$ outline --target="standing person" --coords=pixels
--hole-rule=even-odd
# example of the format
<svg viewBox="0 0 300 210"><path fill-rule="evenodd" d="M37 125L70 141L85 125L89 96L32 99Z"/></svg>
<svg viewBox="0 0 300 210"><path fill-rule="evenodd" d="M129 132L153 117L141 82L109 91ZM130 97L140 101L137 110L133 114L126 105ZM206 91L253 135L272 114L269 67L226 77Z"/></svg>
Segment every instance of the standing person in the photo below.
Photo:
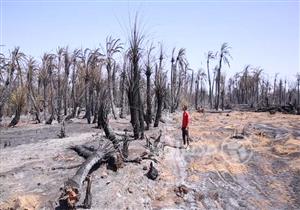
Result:
<svg viewBox="0 0 300 210"><path fill-rule="evenodd" d="M183 107L182 127L182 132L183 144L189 146L189 134L188 129L190 117L188 112L187 111L187 107L185 104Z"/></svg>

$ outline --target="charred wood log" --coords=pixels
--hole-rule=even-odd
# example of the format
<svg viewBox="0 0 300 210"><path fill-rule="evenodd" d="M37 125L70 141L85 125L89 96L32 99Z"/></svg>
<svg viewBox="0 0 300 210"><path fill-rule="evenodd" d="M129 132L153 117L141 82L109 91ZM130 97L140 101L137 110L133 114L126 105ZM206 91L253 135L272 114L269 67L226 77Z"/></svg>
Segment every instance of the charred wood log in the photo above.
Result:
<svg viewBox="0 0 300 210"><path fill-rule="evenodd" d="M295 105L289 103L289 104L284 105L280 106L281 105L275 106L261 107L255 110L257 112L270 112L270 114L274 114L276 112L281 112L287 114L296 114L298 113L297 108Z"/></svg>
<svg viewBox="0 0 300 210"><path fill-rule="evenodd" d="M65 182L65 187L64 185L63 191L59 199L59 203L60 207L67 209L73 209L76 207L76 203L79 201L80 197L80 192L82 188L84 180L85 180L87 176L90 172L94 165L96 164L111 154L114 150L110 143L106 143L95 152L91 154L93 155L88 156L84 163L82 164L73 177Z"/></svg>
<svg viewBox="0 0 300 210"><path fill-rule="evenodd" d="M84 146L78 145L74 146L71 146L70 149L71 149L78 153L78 155L83 157L86 158L90 157L90 156L95 152L91 151Z"/></svg>
<svg viewBox="0 0 300 210"><path fill-rule="evenodd" d="M61 169L65 170L66 169L71 169L76 168L81 166L81 164L77 164L77 165L68 166L64 166L52 167L51 170L56 170Z"/></svg>
<svg viewBox="0 0 300 210"><path fill-rule="evenodd" d="M91 182L91 177L88 175L86 178L87 185L85 198L83 203L82 207L86 209L90 209L92 204L92 197L91 190L91 186L92 180Z"/></svg>

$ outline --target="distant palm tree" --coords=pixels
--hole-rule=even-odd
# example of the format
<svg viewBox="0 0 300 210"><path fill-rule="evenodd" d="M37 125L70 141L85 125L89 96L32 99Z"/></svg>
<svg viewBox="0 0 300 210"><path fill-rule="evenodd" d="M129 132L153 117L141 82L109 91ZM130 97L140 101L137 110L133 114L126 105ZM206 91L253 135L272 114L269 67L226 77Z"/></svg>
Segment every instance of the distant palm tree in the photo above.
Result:
<svg viewBox="0 0 300 210"><path fill-rule="evenodd" d="M215 54L211 51L210 50L207 54L207 73L209 85L209 100L210 108L212 108L212 87L210 73L209 66L210 60L215 59Z"/></svg>
<svg viewBox="0 0 300 210"><path fill-rule="evenodd" d="M204 105L202 104L203 100L203 94L204 96L203 91L204 81L206 80L206 76L207 76L205 73L203 69L199 69L197 75L196 81L195 96L195 108L197 111L198 107L199 90L199 86L200 84L200 88L201 104Z"/></svg>
<svg viewBox="0 0 300 210"><path fill-rule="evenodd" d="M217 73L216 82L216 92L217 96L216 97L216 102L215 107L218 111L219 106L220 92L220 86L221 74L222 64L223 62L229 66L227 67L230 67L229 58L231 58L230 51L228 50L232 48L227 44L229 43L223 43L221 47L221 49L219 55L219 64Z"/></svg>
<svg viewBox="0 0 300 210"><path fill-rule="evenodd" d="M62 99L61 82L61 72L64 53L64 48L58 47L57 52L58 63L57 66L57 119L59 123L61 121L61 117Z"/></svg>
<svg viewBox="0 0 300 210"><path fill-rule="evenodd" d="M28 70L27 71L27 85L28 95L35 111L35 114L37 122L40 123L41 121L39 116L40 112L39 104L38 103L35 95L34 92L33 80L35 76L35 73L38 69L36 62L34 59L35 58L30 57L28 60L27 65Z"/></svg>
<svg viewBox="0 0 300 210"><path fill-rule="evenodd" d="M113 86L113 82L114 78L112 76L112 71L114 71L115 65L114 66L115 61L113 57L115 54L121 52L122 48L123 50L122 43L120 43L120 39L114 39L110 36L111 37L107 37L106 42L106 65L108 77L108 88L110 101L112 113L115 119L117 119L116 110L114 101Z"/></svg>
<svg viewBox="0 0 300 210"><path fill-rule="evenodd" d="M261 75L263 71L263 69L259 67L255 68L254 67L253 74L254 72L254 77L256 89L256 103L258 106L259 102L259 86L261 79Z"/></svg>

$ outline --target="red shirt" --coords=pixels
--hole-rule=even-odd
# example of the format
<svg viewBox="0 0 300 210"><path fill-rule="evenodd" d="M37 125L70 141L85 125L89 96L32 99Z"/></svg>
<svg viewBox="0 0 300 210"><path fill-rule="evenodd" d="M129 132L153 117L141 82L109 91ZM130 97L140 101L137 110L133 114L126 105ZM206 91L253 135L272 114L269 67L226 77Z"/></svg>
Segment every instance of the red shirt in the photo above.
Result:
<svg viewBox="0 0 300 210"><path fill-rule="evenodd" d="M190 117L188 112L184 111L183 113L182 124L182 128L186 128L188 126Z"/></svg>

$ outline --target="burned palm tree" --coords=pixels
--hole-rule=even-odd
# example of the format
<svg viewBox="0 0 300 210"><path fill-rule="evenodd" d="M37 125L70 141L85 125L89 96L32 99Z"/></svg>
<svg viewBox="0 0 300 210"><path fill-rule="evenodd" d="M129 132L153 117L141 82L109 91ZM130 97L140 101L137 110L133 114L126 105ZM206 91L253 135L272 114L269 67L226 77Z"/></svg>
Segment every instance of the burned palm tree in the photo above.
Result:
<svg viewBox="0 0 300 210"><path fill-rule="evenodd" d="M128 67L127 64L127 57L126 53L123 57L123 67L120 77L120 90L121 94L120 103L120 111L119 116L120 118L124 118L124 105L125 101L124 103L125 97L125 86L126 72Z"/></svg>
<svg viewBox="0 0 300 210"><path fill-rule="evenodd" d="M40 116L40 109L38 101L34 91L34 80L36 73L36 72L38 69L36 62L32 57L30 57L27 63L27 69L28 67L27 74L27 85L28 95L30 99L34 109L34 112L36 120L39 123L41 123Z"/></svg>
<svg viewBox="0 0 300 210"><path fill-rule="evenodd" d="M12 105L13 105L15 110L14 111L15 113L14 117L10 123L9 122L9 127L15 126L18 122L19 122L22 110L25 105L27 91L25 87L21 87L21 86L14 91L12 93L10 101Z"/></svg>
<svg viewBox="0 0 300 210"><path fill-rule="evenodd" d="M61 73L63 61L64 55L64 48L60 48L60 46L57 51L57 57L58 61L57 66L57 119L59 123L61 120L61 115L62 103L62 99L61 80Z"/></svg>
<svg viewBox="0 0 300 210"><path fill-rule="evenodd" d="M276 92L277 78L279 73L276 73L274 78L273 89L273 105L276 104Z"/></svg>
<svg viewBox="0 0 300 210"><path fill-rule="evenodd" d="M5 57L4 54L0 54L0 76L0 113L0 124L2 121L4 105L7 100L9 94L11 90L12 83L14 75L14 72L11 71L14 69L11 69L8 61ZM5 78L6 75L6 80Z"/></svg>
<svg viewBox="0 0 300 210"><path fill-rule="evenodd" d="M53 81L54 69L56 68L55 59L56 56L53 54L47 54L46 57L46 69L48 77L48 81L50 85L50 116L46 122L46 124L51 124L55 117L55 112L54 95L54 90Z"/></svg>
<svg viewBox="0 0 300 210"><path fill-rule="evenodd" d="M112 113L115 119L117 118L115 105L114 101L113 86L113 82L115 79L116 78L112 77L116 75L112 73L116 71L115 66L115 61L113 56L117 53L119 53L123 48L121 42L120 44L120 39L114 39L111 37L107 37L106 42L106 65L108 81L108 89L109 91L110 101Z"/></svg>
<svg viewBox="0 0 300 210"><path fill-rule="evenodd" d="M210 50L207 54L207 73L209 85L209 100L210 108L212 108L212 96L213 98L212 94L213 90L212 88L210 72L210 68L209 63L210 65L210 60L215 59L215 54L211 51Z"/></svg>
<svg viewBox="0 0 300 210"><path fill-rule="evenodd" d="M216 99L215 108L217 111L219 107L220 93L220 89L221 75L222 63L224 63L228 65L228 67L230 67L229 58L231 58L231 56L229 51L231 47L226 43L223 43L221 47L221 49L219 55L219 63L216 78Z"/></svg>
<svg viewBox="0 0 300 210"><path fill-rule="evenodd" d="M1 58L1 71L5 70L6 74L6 79L4 83L3 91L1 91L0 96L0 122L2 119L4 105L8 100L13 89L15 81L17 82L17 87L21 86L24 89L22 72L21 65L25 58L25 54L21 52L19 47L17 47L10 53L10 58L7 60L2 54ZM19 109L15 106L15 110ZM18 107L20 105L14 104Z"/></svg>
<svg viewBox="0 0 300 210"><path fill-rule="evenodd" d="M178 108L181 92L181 90L185 74L187 67L187 63L185 57L185 49L183 48L179 49L176 59L175 61L174 57L174 53L175 49L174 47L172 54L171 65L171 113L172 113ZM178 72L176 71L179 70Z"/></svg>
<svg viewBox="0 0 300 210"><path fill-rule="evenodd" d="M92 51L88 49L85 51L88 52L86 59L85 66L84 64L85 70L85 96L86 110L85 117L86 117L89 124L91 123L91 118L93 103L92 105L93 99L92 100L94 89L93 82L93 78L94 74L98 71L97 67L99 67L99 63L102 62L103 56L99 51L101 49L96 49Z"/></svg>
<svg viewBox="0 0 300 210"><path fill-rule="evenodd" d="M67 104L68 96L68 84L70 71L71 61L70 55L68 49L68 47L67 47L63 50L63 54L64 70L63 87L63 93L62 95L63 99L64 113L65 117L68 113L68 102Z"/></svg>
<svg viewBox="0 0 300 210"><path fill-rule="evenodd" d="M165 99L166 89L166 73L163 72L162 65L163 59L163 55L162 46L160 52L159 62L158 67L156 64L155 79L155 83L154 81L155 87L155 93L157 105L156 115L154 125L154 127L158 127L159 122L161 118L162 113L163 103Z"/></svg>
<svg viewBox="0 0 300 210"><path fill-rule="evenodd" d="M66 117L68 119L74 118L76 114L77 107L79 106L79 99L77 96L76 84L78 87L78 77L79 71L82 65L83 56L82 54L82 50L76 49L75 49L72 54L71 59L72 74L71 79L71 99L72 109L71 114Z"/></svg>
<svg viewBox="0 0 300 210"><path fill-rule="evenodd" d="M203 104L204 92L203 88L204 86L204 82L206 79L206 75L203 69L199 69L197 75L196 80L195 97L195 107L196 111L198 108L199 94L200 96L200 100L202 106ZM199 85L200 87L200 93L199 90Z"/></svg>
<svg viewBox="0 0 300 210"><path fill-rule="evenodd" d="M152 68L151 56L151 52L154 48L151 44L149 49L147 53L147 59L145 67L145 73L147 81L146 89L146 93L147 99L146 98L147 104L146 117L146 121L147 127L146 125L146 130L149 130L150 125L152 122L152 117L151 100L151 80Z"/></svg>
<svg viewBox="0 0 300 210"><path fill-rule="evenodd" d="M207 76L203 69L200 69L199 77L200 83L200 100L202 107L205 103L205 88L204 90L205 83L207 79Z"/></svg>
<svg viewBox="0 0 300 210"><path fill-rule="evenodd" d="M256 95L256 103L258 106L259 102L259 87L261 80L261 75L263 71L263 69L259 67L258 67L253 70L254 76L254 80L255 84L254 85L256 89L255 91Z"/></svg>
<svg viewBox="0 0 300 210"><path fill-rule="evenodd" d="M134 137L137 138L142 137L143 139L144 133L144 122L143 103L141 103L140 83L141 71L140 66L140 62L142 54L142 45L144 37L140 30L138 28L137 22L137 18L136 18L130 34L129 43L128 55L129 63L129 71L127 74L127 86L128 100L130 111L131 119L131 123L133 127Z"/></svg>

